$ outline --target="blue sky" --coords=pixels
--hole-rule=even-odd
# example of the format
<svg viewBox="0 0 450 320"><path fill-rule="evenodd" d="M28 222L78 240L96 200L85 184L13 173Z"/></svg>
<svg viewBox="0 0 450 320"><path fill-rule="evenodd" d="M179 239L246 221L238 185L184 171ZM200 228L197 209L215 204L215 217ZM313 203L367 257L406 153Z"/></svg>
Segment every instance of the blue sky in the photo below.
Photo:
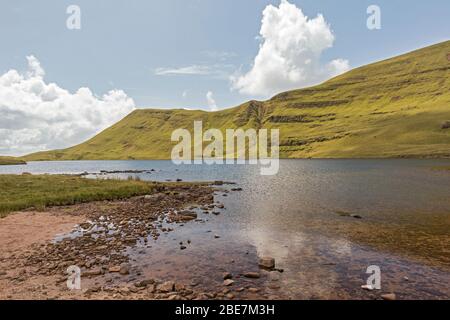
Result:
<svg viewBox="0 0 450 320"><path fill-rule="evenodd" d="M282 91L313 85L352 68L450 39L450 2L446 0L414 1L400 0L255 0L126 0L42 0L38 1L16 0L0 2L0 155L19 155L37 151L67 147L84 141L116 122L136 108L186 108L212 111L234 106L251 99L265 99ZM367 29L367 7L374 4L381 8L381 30ZM66 11L69 5L77 5L81 11L81 30L69 30L65 24L69 16Z"/></svg>
<svg viewBox="0 0 450 320"><path fill-rule="evenodd" d="M207 108L206 93L211 90L217 105L221 108L234 105L251 98L266 98L232 91L227 74L240 70L248 71L258 51L259 42L256 38L261 26L262 11L269 4L279 5L279 1L198 0L130 1L105 0L87 1L80 0L64 1L2 1L0 13L0 38L3 46L0 52L0 74L12 68L22 70L26 68L26 56L32 54L39 60L46 73L46 80L53 82L66 89L73 90L86 86L99 95L116 88L124 90L141 107L178 107ZM330 60L337 58L347 59L352 67L358 66L447 39L450 34L450 2L445 0L419 1L393 0L342 0L291 0L293 4L302 9L306 15L312 18L321 12L334 32L335 40L332 48L324 51L322 58ZM182 75L160 76L154 73L159 68L180 68L192 66L214 66L222 70L206 75ZM366 28L366 8L371 4L378 4L382 11L382 30L371 31ZM65 11L69 4L80 5L82 26L81 30L69 30L64 26L68 16Z"/></svg>

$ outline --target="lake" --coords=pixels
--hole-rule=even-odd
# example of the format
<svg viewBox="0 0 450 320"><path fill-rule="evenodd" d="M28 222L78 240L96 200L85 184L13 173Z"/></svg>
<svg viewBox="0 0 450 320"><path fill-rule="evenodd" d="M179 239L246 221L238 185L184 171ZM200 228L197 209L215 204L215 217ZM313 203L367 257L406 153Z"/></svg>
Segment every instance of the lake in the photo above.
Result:
<svg viewBox="0 0 450 320"><path fill-rule="evenodd" d="M189 165L177 166L168 161L88 161L32 162L25 166L0 166L0 174L29 172L34 174L51 173L90 173L89 177L95 177L100 171L155 170L150 173L131 174L127 173L104 174L99 177L126 177L137 174L142 180L163 181L181 179L185 181L210 181L221 180L237 183L224 188L243 188L240 192L215 192L215 199L225 204L226 209L222 215L204 217L204 223L187 224L157 240L158 244L147 250L141 248L129 249L135 263L141 264L150 275L165 278L176 276L187 281L195 278L201 287L221 285L221 272L241 273L254 270L257 257L268 255L274 257L278 268L282 268L284 272L270 272L264 279L268 297L300 299L358 299L375 298L376 294L361 289L369 275L365 273L368 266L375 265L380 267L382 274L382 292L395 292L399 298L438 299L450 299L450 171L435 170L436 166L449 166L450 162L443 160L281 160L279 173L274 176L261 176L257 165ZM180 253L177 243L189 239L193 244L189 249ZM217 273L217 284L205 279L212 273ZM210 233L221 235L219 240L211 241Z"/></svg>

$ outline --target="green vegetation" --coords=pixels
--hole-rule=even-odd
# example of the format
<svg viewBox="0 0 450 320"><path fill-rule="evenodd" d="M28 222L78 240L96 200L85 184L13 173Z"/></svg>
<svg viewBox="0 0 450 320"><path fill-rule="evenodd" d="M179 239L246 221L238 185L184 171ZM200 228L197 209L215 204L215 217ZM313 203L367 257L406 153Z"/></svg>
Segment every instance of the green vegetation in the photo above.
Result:
<svg viewBox="0 0 450 320"><path fill-rule="evenodd" d="M450 61L446 58L450 51L450 41L442 43L387 60L359 68L314 87L282 93L265 102L251 101L237 107L217 112L178 110L137 110L119 122L88 141L68 149L37 153L27 156L25 160L140 159L169 159L172 148L175 144L170 141L172 131L178 128L193 130L193 120L203 120L204 129L211 128L279 128L281 137L280 155L285 158L363 158L380 157L450 157L450 129L445 125L450 119Z"/></svg>
<svg viewBox="0 0 450 320"><path fill-rule="evenodd" d="M93 179L88 179L76 176L58 175L0 175L0 217L5 215L9 212L31 208L42 209L48 206L70 205L78 203L101 200L110 200L126 198L150 193L155 189L158 184L133 180Z"/></svg>
<svg viewBox="0 0 450 320"><path fill-rule="evenodd" d="M27 163L23 160L18 158L10 157L1 157L0 155L0 165L20 165L25 164Z"/></svg>

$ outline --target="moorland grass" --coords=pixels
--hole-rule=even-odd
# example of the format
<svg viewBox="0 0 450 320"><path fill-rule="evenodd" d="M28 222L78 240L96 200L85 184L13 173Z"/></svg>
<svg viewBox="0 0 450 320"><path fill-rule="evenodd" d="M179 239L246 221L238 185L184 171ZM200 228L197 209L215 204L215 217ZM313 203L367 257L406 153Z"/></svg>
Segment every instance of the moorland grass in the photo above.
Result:
<svg viewBox="0 0 450 320"><path fill-rule="evenodd" d="M0 165L18 165L25 164L27 163L23 160L19 158L9 157L1 157L0 155Z"/></svg>
<svg viewBox="0 0 450 320"><path fill-rule="evenodd" d="M134 180L100 179L88 179L76 176L62 175L0 175L0 217L4 217L9 213L15 211L33 208L39 210L49 206L69 205L93 201L121 199L152 193L160 183L152 182L146 182Z"/></svg>
<svg viewBox="0 0 450 320"><path fill-rule="evenodd" d="M447 57L450 52L450 40L438 44L383 61L357 68L317 86L282 93L266 101L250 101L234 108L212 112L193 110L176 110L140 109L133 112L122 120L84 143L67 149L42 152L26 156L24 160L112 160L135 159L170 159L172 148L178 142L171 142L171 133L178 128L186 128L192 132L194 121L202 120L204 129L217 128L223 132L227 129L245 128L280 128L280 157L285 158L345 158L450 157L450 129L442 125L450 120L450 61Z"/></svg>

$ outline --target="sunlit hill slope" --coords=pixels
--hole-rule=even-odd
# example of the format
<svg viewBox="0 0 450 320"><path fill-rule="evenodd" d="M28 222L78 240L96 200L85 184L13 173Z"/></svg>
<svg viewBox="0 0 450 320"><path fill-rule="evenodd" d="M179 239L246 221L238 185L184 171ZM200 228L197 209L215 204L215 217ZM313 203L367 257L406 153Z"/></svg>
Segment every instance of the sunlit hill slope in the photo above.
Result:
<svg viewBox="0 0 450 320"><path fill-rule="evenodd" d="M281 137L280 146L281 156L285 158L313 158L430 157L450 157L450 130L445 123L450 120L450 40L427 48L359 68L314 87L282 93L265 102L251 101L230 109L216 112L144 109L135 111L117 123L86 142L68 149L37 153L27 156L25 160L119 159L168 159L174 143L170 139L172 131L178 128L193 130L193 120L203 120L204 128L279 128Z"/></svg>

